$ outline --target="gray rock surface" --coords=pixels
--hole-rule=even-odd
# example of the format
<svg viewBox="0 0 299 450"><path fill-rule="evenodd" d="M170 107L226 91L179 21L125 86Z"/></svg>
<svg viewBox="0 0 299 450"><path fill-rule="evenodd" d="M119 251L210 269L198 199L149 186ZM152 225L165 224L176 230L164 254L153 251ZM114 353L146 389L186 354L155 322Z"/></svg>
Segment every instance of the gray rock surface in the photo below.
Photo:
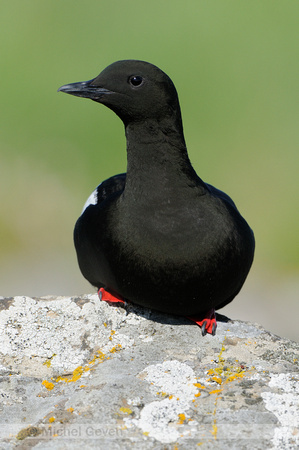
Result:
<svg viewBox="0 0 299 450"><path fill-rule="evenodd" d="M218 314L217 336L202 336L199 328L186 319L158 313L130 305L123 307L100 302L96 294L79 297L0 298L0 399L0 449L95 449L184 449L189 448L218 449L296 449L299 445L299 344L274 336L255 324L230 320Z"/></svg>

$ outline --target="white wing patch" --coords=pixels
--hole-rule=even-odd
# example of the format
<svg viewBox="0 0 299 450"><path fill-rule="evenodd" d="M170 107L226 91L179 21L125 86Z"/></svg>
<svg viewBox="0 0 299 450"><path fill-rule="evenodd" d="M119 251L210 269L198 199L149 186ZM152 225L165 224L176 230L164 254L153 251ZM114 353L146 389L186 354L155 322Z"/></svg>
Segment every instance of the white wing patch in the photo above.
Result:
<svg viewBox="0 0 299 450"><path fill-rule="evenodd" d="M88 198L84 205L83 209L81 213L81 215L83 214L86 209L89 205L96 205L98 201L97 191L97 187Z"/></svg>

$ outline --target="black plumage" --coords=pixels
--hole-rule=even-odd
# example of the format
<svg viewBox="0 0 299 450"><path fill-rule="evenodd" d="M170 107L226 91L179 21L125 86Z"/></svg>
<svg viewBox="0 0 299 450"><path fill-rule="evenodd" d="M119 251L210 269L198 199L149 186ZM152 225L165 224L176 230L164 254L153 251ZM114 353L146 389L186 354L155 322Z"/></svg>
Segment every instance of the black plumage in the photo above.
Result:
<svg viewBox="0 0 299 450"><path fill-rule="evenodd" d="M188 316L202 313L212 308L218 309L230 302L240 291L252 264L255 244L253 232L238 211L233 201L224 193L201 180L194 170L189 160L185 143L179 103L176 90L170 78L157 67L142 61L126 60L114 63L90 81L62 86L59 90L76 96L89 98L105 105L114 111L124 122L127 144L127 173L114 176L99 185L75 226L74 237L79 265L83 275L90 283L98 288L102 287L134 303L165 312Z"/></svg>

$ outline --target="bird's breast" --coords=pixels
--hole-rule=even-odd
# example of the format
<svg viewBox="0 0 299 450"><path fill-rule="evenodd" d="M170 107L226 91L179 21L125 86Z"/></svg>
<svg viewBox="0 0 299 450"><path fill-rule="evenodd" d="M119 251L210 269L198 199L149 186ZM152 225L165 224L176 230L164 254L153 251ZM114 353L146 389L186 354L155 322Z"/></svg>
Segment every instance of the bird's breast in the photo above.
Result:
<svg viewBox="0 0 299 450"><path fill-rule="evenodd" d="M180 201L165 201L159 204L153 203L138 205L133 205L129 208L121 208L114 210L113 227L114 241L118 243L120 251L126 250L146 259L152 259L156 261L170 260L175 261L189 260L193 262L216 252L228 245L228 240L234 229L233 221L225 209L220 205L212 207L207 201L195 201L184 202Z"/></svg>

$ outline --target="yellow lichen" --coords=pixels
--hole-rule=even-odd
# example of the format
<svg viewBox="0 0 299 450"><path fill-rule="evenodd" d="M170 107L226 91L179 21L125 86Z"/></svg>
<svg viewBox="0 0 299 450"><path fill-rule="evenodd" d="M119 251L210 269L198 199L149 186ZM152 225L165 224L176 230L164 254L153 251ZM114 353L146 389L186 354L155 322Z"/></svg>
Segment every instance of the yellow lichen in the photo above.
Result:
<svg viewBox="0 0 299 450"><path fill-rule="evenodd" d="M240 364L237 359L233 365L225 365L225 359L223 356L226 347L222 344L220 352L218 356L218 366L207 371L208 378L207 379L208 382L215 382L223 388L219 389L214 389L208 392L211 394L216 394L214 405L214 410L212 414L214 417L211 434L217 439L217 432L218 432L216 420L217 405L218 401L221 397L221 392L222 394L225 385L241 378L246 374L246 367ZM199 387L196 382L194 386Z"/></svg>
<svg viewBox="0 0 299 450"><path fill-rule="evenodd" d="M56 382L63 381L67 383L71 382L75 382L79 379L80 379L82 375L88 368L83 368L82 366L78 366L73 372L72 377L70 378L67 376L60 376L55 379Z"/></svg>
<svg viewBox="0 0 299 450"><path fill-rule="evenodd" d="M83 366L79 366L73 371L72 376L68 375L64 376L59 376L55 378L52 378L53 381L58 382L63 381L67 383L74 382L78 381L84 373L94 369L89 367L90 365L94 365L96 361L100 363L111 358L106 355L99 349L94 356L91 361L88 362L88 365ZM45 380L41 383L49 390L52 390L54 387L54 383ZM110 350L110 353L114 353L120 350L123 347L119 343ZM111 330L111 335L115 334L115 330ZM43 363L49 366L49 360ZM86 387L85 385L81 385L79 388ZM50 359L57 355L53 354L53 355Z"/></svg>
<svg viewBox="0 0 299 450"><path fill-rule="evenodd" d="M46 380L44 380L43 382L42 380L42 385L44 385L46 389L51 390L54 388L54 383L50 382Z"/></svg>
<svg viewBox="0 0 299 450"><path fill-rule="evenodd" d="M216 394L214 393L218 394L222 392L224 390L222 389L216 389L211 391L210 390L209 394Z"/></svg>
<svg viewBox="0 0 299 450"><path fill-rule="evenodd" d="M231 382L239 378L245 377L244 376L245 374L243 370L242 372L236 373L232 375L231 375L227 378L226 382Z"/></svg>
<svg viewBox="0 0 299 450"><path fill-rule="evenodd" d="M55 354L54 354L44 362L43 365L47 365L45 366L49 367L51 366L52 359L57 355Z"/></svg>
<svg viewBox="0 0 299 450"><path fill-rule="evenodd" d="M112 336L117 332L115 330L111 330L111 333L109 338L110 342L112 340Z"/></svg>
<svg viewBox="0 0 299 450"><path fill-rule="evenodd" d="M222 378L221 378L217 376L214 376L210 379L213 381L217 383L218 384L222 384Z"/></svg>
<svg viewBox="0 0 299 450"><path fill-rule="evenodd" d="M50 417L49 419L49 423L52 423L56 420L55 417Z"/></svg>
<svg viewBox="0 0 299 450"><path fill-rule="evenodd" d="M68 412L73 413L74 410L75 409L71 407L67 409Z"/></svg>
<svg viewBox="0 0 299 450"><path fill-rule="evenodd" d="M160 393L159 391L155 394L160 395L164 397L168 394L162 391Z"/></svg>
<svg viewBox="0 0 299 450"><path fill-rule="evenodd" d="M214 436L214 439L217 439L217 431L218 431L216 423L215 422L212 426L213 430L209 432Z"/></svg>
<svg viewBox="0 0 299 450"><path fill-rule="evenodd" d="M186 419L186 417L184 413L180 413L182 414L178 414L179 420L178 424L179 422L179 424L183 424Z"/></svg>
<svg viewBox="0 0 299 450"><path fill-rule="evenodd" d="M95 364L96 361L100 360L100 362L102 362L106 359L106 355L100 350L98 350L91 361L87 364L91 365Z"/></svg>
<svg viewBox="0 0 299 450"><path fill-rule="evenodd" d="M80 377L81 379L82 373L83 375L83 370L82 366L80 366L76 368L73 372L73 376L71 380L69 380L69 382L72 381L77 381Z"/></svg>
<svg viewBox="0 0 299 450"><path fill-rule="evenodd" d="M122 407L120 409L121 412L129 415L133 413L133 412L130 408Z"/></svg>
<svg viewBox="0 0 299 450"><path fill-rule="evenodd" d="M109 352L112 353L114 353L118 351L122 348L121 344L118 344L112 348Z"/></svg>

